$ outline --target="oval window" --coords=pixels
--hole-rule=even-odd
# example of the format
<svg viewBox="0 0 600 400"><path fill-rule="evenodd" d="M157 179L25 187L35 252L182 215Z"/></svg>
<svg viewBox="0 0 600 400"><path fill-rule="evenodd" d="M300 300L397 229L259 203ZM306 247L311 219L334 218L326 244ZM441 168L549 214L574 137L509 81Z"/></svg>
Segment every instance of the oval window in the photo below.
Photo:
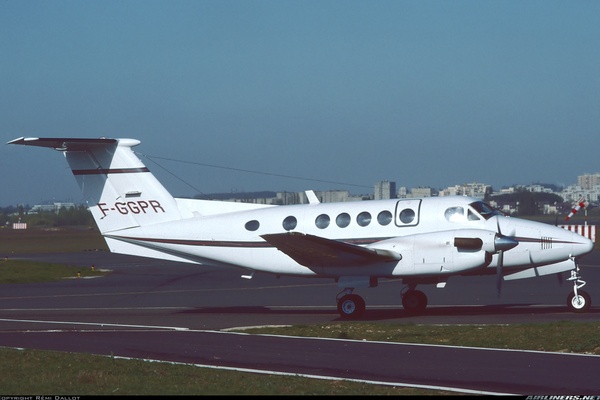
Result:
<svg viewBox="0 0 600 400"><path fill-rule="evenodd" d="M320 229L324 229L328 227L330 223L330 217L326 214L322 214L318 216L315 221L316 226Z"/></svg>
<svg viewBox="0 0 600 400"><path fill-rule="evenodd" d="M341 227L339 228L344 228L348 226L350 223L351 219L349 214L347 213L342 213L337 216L336 221L337 226Z"/></svg>
<svg viewBox="0 0 600 400"><path fill-rule="evenodd" d="M446 210L444 214L445 218L449 221L451 222L462 221L464 220L464 211L463 207L459 206L455 207L451 207Z"/></svg>
<svg viewBox="0 0 600 400"><path fill-rule="evenodd" d="M379 213L377 219L380 225L385 226L389 224L392 220L392 213L389 211L386 210Z"/></svg>
<svg viewBox="0 0 600 400"><path fill-rule="evenodd" d="M295 229L297 225L297 219L293 216L289 216L285 218L282 224L283 228L288 231Z"/></svg>
<svg viewBox="0 0 600 400"><path fill-rule="evenodd" d="M412 222L415 218L415 214L414 210L413 210L409 208L402 210L400 214L400 219L402 223L408 224Z"/></svg>
<svg viewBox="0 0 600 400"><path fill-rule="evenodd" d="M245 225L246 230L251 231L256 231L259 227L260 225L258 221L256 220L250 220L252 221L248 221Z"/></svg>
<svg viewBox="0 0 600 400"><path fill-rule="evenodd" d="M357 224L364 227L370 224L371 220L371 214L368 212L361 212L357 217Z"/></svg>

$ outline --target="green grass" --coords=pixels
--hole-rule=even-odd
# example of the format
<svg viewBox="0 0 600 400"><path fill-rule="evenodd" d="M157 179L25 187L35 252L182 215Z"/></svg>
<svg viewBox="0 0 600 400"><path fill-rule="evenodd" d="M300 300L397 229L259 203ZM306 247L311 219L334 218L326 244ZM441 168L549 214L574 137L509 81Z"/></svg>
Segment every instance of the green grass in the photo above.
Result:
<svg viewBox="0 0 600 400"><path fill-rule="evenodd" d="M437 391L395 387L338 380L327 380L311 379L294 376L274 376L204 368L188 365L120 359L111 357L53 352L49 351L5 349L0 348L0 392L3 396L10 395L52 394L71 395L427 395L452 394Z"/></svg>
<svg viewBox="0 0 600 400"><path fill-rule="evenodd" d="M501 325L422 325L375 323L346 323L268 328L254 328L243 331L247 333L260 334L271 334L316 337L391 342L413 343L506 349L516 349L540 351L575 353L600 355L600 322L578 322L562 321L557 323Z"/></svg>
<svg viewBox="0 0 600 400"><path fill-rule="evenodd" d="M107 275L110 272L103 270L97 270L90 267L82 267L68 266L61 264L57 264L20 260L2 259L0 262L0 284L38 283L43 282L57 281L62 279L95 277Z"/></svg>

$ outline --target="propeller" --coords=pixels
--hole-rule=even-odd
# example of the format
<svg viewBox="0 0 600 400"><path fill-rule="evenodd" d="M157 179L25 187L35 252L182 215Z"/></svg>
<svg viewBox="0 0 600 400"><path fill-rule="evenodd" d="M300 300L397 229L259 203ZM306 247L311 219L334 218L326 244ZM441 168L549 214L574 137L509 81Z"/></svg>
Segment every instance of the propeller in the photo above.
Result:
<svg viewBox="0 0 600 400"><path fill-rule="evenodd" d="M496 273L496 281L497 297L499 298L501 297L501 293L503 277L503 250L498 251L498 263Z"/></svg>
<svg viewBox="0 0 600 400"><path fill-rule="evenodd" d="M498 256L497 268L496 273L496 280L497 296L500 297L501 293L502 284L503 278L503 258L504 252L513 248L517 246L519 242L513 238L508 236L504 236L501 231L499 220L499 216L496 216L497 228L497 235L494 241L495 246Z"/></svg>
<svg viewBox="0 0 600 400"><path fill-rule="evenodd" d="M564 281L562 273L558 273L557 276L559 287L562 287L564 282Z"/></svg>

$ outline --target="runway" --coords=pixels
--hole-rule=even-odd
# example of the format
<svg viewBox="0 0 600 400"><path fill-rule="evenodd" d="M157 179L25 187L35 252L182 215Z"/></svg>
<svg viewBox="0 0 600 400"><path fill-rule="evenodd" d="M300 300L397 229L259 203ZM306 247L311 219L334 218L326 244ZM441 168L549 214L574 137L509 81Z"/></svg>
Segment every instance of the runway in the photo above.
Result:
<svg viewBox="0 0 600 400"><path fill-rule="evenodd" d="M600 388L595 375L600 368L600 357L594 356L379 343L234 334L226 329L254 326L341 323L335 307L335 296L339 290L333 281L324 279L282 278L258 274L251 280L240 278L240 271L146 259L100 252L84 252L72 254L44 254L21 256L28 259L77 265L86 268L108 269L113 272L106 277L90 279L75 278L53 283L18 285L2 285L0 297L0 346L34 348L160 360L265 372L298 374L317 377L354 379L376 383L447 389L465 393L599 395ZM600 307L595 306L585 314L571 313L565 306L571 283L564 281L562 287L554 276L504 283L501 298L496 295L495 276L452 278L445 289L424 286L419 288L427 293L430 306L422 316L406 316L400 305L400 281L382 281L378 287L359 291L368 304L363 321L393 323L444 324L533 323L557 321L600 321ZM595 251L581 260L582 278L588 282L585 288L595 302L600 302L600 255Z"/></svg>

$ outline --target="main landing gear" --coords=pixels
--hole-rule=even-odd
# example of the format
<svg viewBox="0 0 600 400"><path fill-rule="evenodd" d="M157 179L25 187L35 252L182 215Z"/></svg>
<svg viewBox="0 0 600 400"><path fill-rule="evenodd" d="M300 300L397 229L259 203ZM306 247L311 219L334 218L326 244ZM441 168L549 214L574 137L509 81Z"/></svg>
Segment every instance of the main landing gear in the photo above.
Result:
<svg viewBox="0 0 600 400"><path fill-rule="evenodd" d="M359 318L364 314L366 307L364 299L360 296L353 293L354 288L346 288L336 296L337 305L337 309L341 317L347 319L354 319ZM407 314L412 315L420 314L426 309L428 302L427 296L421 291L414 289L416 285L408 285L401 293L403 307Z"/></svg>
<svg viewBox="0 0 600 400"><path fill-rule="evenodd" d="M577 265L576 269L571 271L571 277L567 279L573 282L574 287L572 292L568 295L567 300L567 305L572 311L580 313L587 312L591 306L591 297L585 290L579 290L587 283L580 279L579 271L579 267Z"/></svg>
<svg viewBox="0 0 600 400"><path fill-rule="evenodd" d="M401 294L403 307L408 314L414 315L423 313L427 306L428 302L427 296L421 291L415 289L415 285L409 285L402 290Z"/></svg>
<svg viewBox="0 0 600 400"><path fill-rule="evenodd" d="M365 301L361 296L352 293L354 288L346 288L336 296L337 303L337 307L338 311L342 318L353 319L358 318L363 315L366 308Z"/></svg>

